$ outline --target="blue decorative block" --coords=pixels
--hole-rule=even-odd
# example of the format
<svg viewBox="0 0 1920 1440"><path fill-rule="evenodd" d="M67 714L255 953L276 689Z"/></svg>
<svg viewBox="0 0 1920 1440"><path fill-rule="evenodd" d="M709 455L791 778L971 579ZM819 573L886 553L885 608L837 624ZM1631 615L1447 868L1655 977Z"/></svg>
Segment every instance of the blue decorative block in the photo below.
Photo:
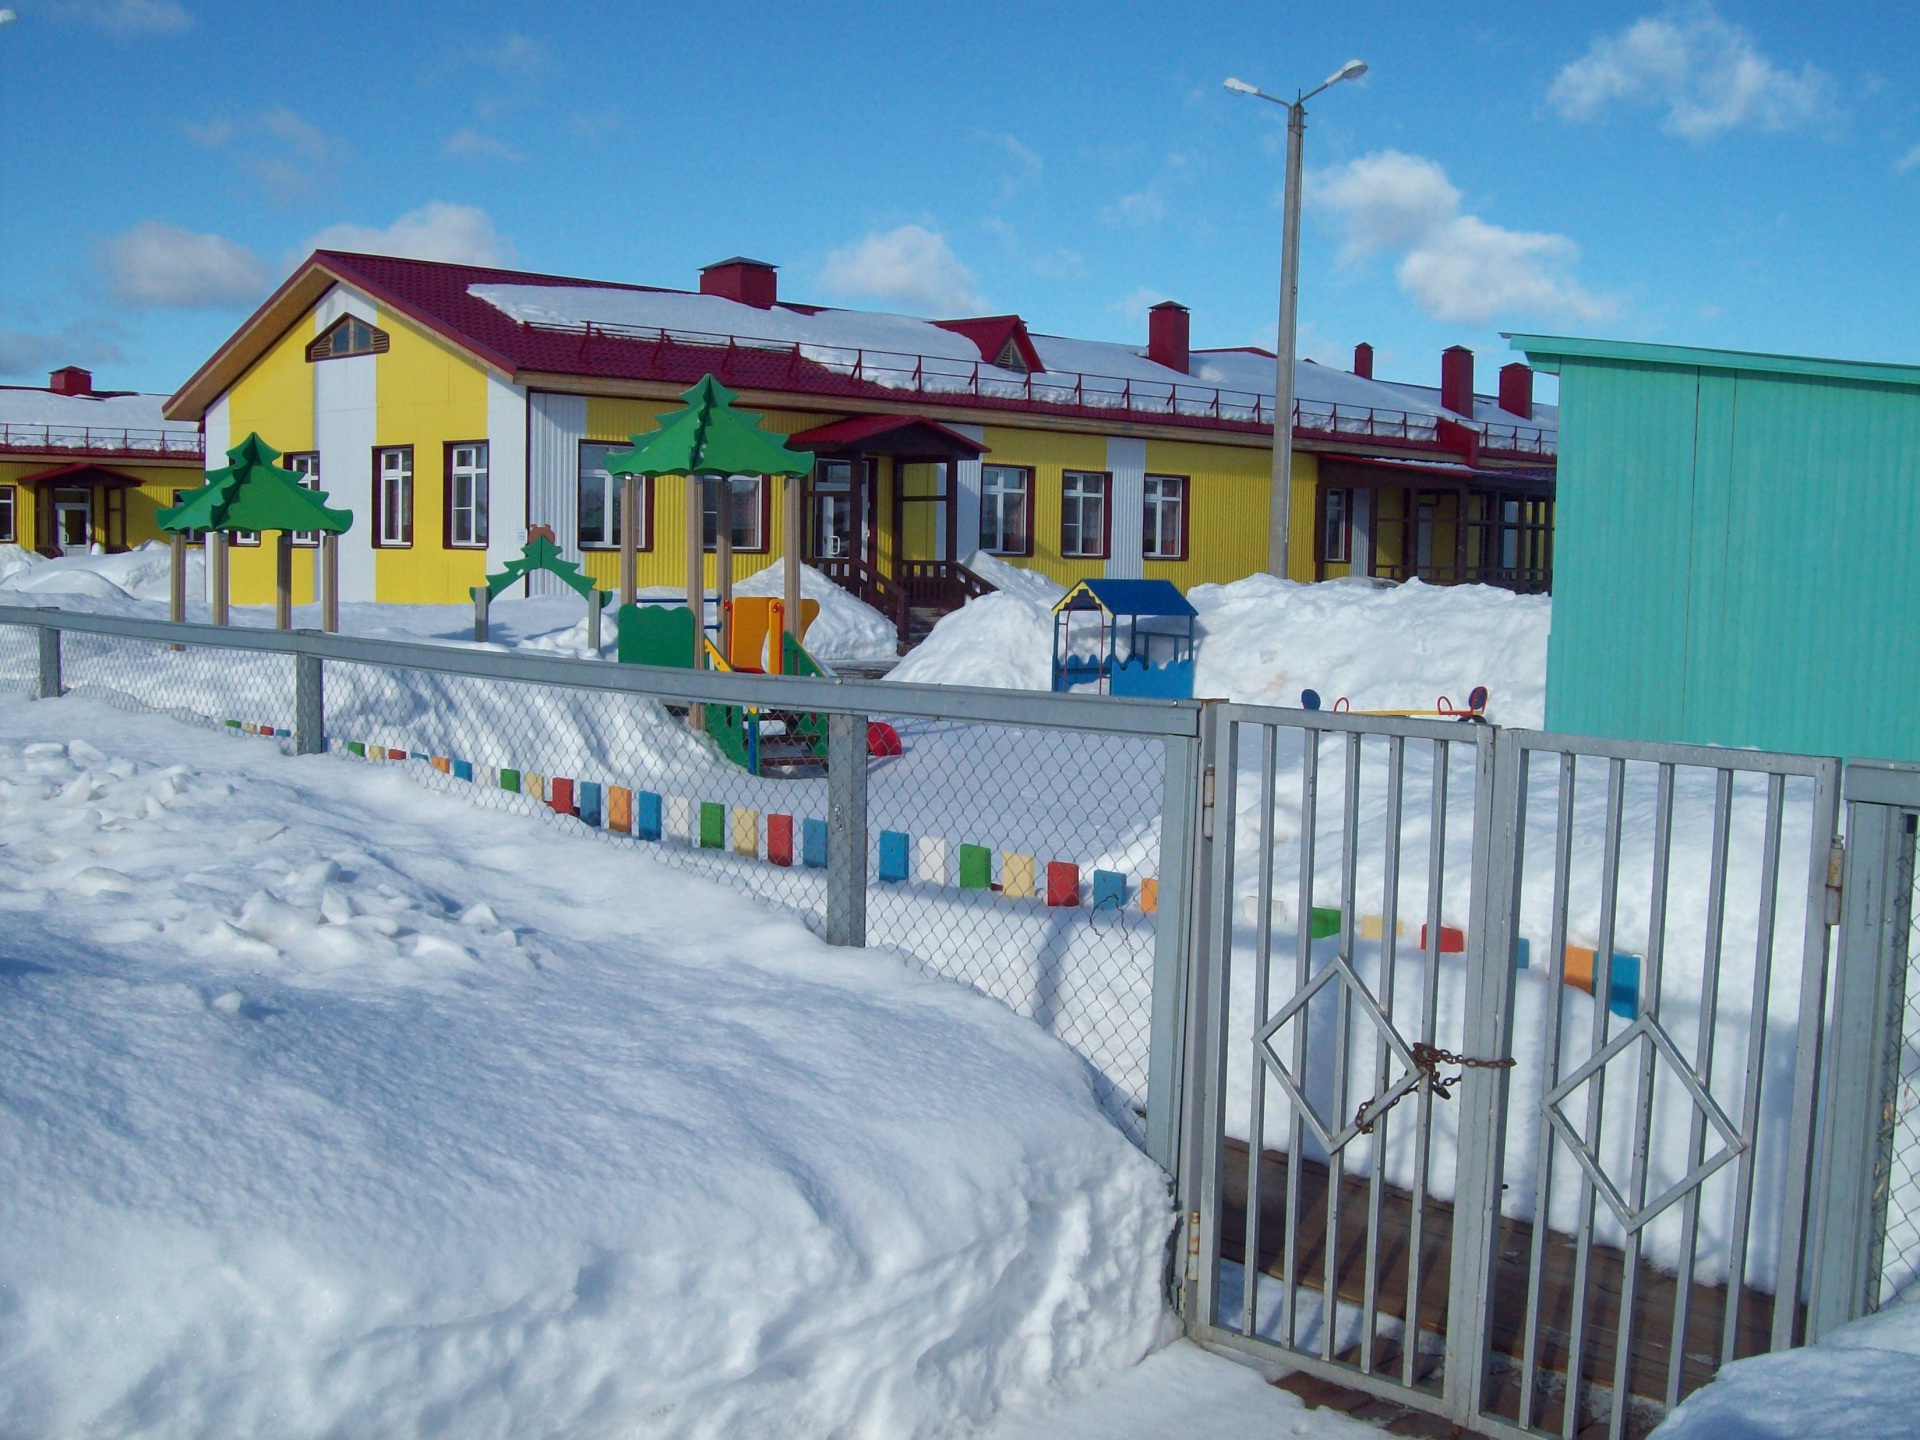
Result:
<svg viewBox="0 0 1920 1440"><path fill-rule="evenodd" d="M1640 992L1641 958L1634 955L1615 953L1611 958L1608 1008L1614 1014L1629 1020L1636 1018L1639 1010Z"/></svg>
<svg viewBox="0 0 1920 1440"><path fill-rule="evenodd" d="M451 761L451 768L453 776L458 779L470 782L473 780L473 767L470 761L456 759Z"/></svg>
<svg viewBox="0 0 1920 1440"><path fill-rule="evenodd" d="M1530 968L1530 943L1527 938L1521 937L1516 940L1515 953L1515 968L1519 970L1525 970Z"/></svg>
<svg viewBox="0 0 1920 1440"><path fill-rule="evenodd" d="M660 841L662 833L662 798L657 792L637 791L634 798L633 832L636 838L653 841Z"/></svg>
<svg viewBox="0 0 1920 1440"><path fill-rule="evenodd" d="M909 867L909 836L903 832L882 831L880 835L878 877L881 882L896 883L906 880Z"/></svg>
<svg viewBox="0 0 1920 1440"><path fill-rule="evenodd" d="M808 868L826 868L828 861L828 827L825 819L807 818L803 820L802 833L803 850L802 859L803 865Z"/></svg>
<svg viewBox="0 0 1920 1440"><path fill-rule="evenodd" d="M599 782L583 781L577 782L575 799L578 818L585 824L597 828L601 823L602 788Z"/></svg>
<svg viewBox="0 0 1920 1440"><path fill-rule="evenodd" d="M1119 910L1124 908L1128 899L1128 888L1126 877L1119 873L1096 869L1093 873L1093 909L1098 910L1106 909Z"/></svg>

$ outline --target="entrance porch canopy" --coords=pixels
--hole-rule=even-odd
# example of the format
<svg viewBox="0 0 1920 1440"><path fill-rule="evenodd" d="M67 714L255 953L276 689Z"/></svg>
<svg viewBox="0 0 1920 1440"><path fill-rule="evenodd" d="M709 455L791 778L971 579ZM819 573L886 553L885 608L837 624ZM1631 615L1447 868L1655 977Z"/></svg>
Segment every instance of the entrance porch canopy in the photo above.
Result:
<svg viewBox="0 0 1920 1440"><path fill-rule="evenodd" d="M987 452L987 446L945 425L914 415L853 416L789 436L788 445L820 454L852 454L883 453L925 462L975 459Z"/></svg>

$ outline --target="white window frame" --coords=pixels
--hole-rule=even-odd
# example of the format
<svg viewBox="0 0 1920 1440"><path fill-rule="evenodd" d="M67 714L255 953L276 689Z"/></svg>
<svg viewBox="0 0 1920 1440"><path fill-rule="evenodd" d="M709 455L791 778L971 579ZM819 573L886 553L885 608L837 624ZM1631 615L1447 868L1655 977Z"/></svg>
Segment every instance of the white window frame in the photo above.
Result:
<svg viewBox="0 0 1920 1440"><path fill-rule="evenodd" d="M1351 564L1352 534L1353 490L1342 487L1335 487L1325 490L1320 543L1320 560L1325 563L1338 564Z"/></svg>
<svg viewBox="0 0 1920 1440"><path fill-rule="evenodd" d="M487 441L451 442L447 448L446 542L449 549L486 549L489 537L490 476L490 447Z"/></svg>
<svg viewBox="0 0 1920 1440"><path fill-rule="evenodd" d="M1063 472L1062 487L1061 551L1063 558L1084 559L1101 559L1106 557L1108 549L1107 515L1111 489L1110 478L1105 472L1069 470ZM1094 523L1089 527L1089 510ZM1087 533L1090 527L1093 533L1090 541Z"/></svg>
<svg viewBox="0 0 1920 1440"><path fill-rule="evenodd" d="M1143 483L1143 517L1142 548L1143 558L1158 560L1186 560L1186 535L1190 516L1187 512L1191 484L1190 477L1166 474L1146 474Z"/></svg>
<svg viewBox="0 0 1920 1440"><path fill-rule="evenodd" d="M379 447L375 453L375 480L379 501L378 510L379 528L373 542L380 548L405 548L411 545L414 476L413 446ZM389 465L393 459L403 460L403 465Z"/></svg>
<svg viewBox="0 0 1920 1440"><path fill-rule="evenodd" d="M981 548L994 555L1026 556L1031 554L1033 537L1032 516L1033 471L1027 467L983 464L981 468L980 493L981 499L980 526ZM1019 543L1017 547L1006 545L1009 511L1019 518Z"/></svg>
<svg viewBox="0 0 1920 1440"><path fill-rule="evenodd" d="M317 492L319 488L320 472L320 456L318 451L290 452L282 457L286 469L300 477L299 484L304 488ZM293 533L292 542L296 547L311 548L319 544L319 531L301 531Z"/></svg>
<svg viewBox="0 0 1920 1440"><path fill-rule="evenodd" d="M765 476L751 476L752 487L747 494L733 496L732 511L734 534L732 549L735 553L758 553L767 550L767 538L763 529L765 514ZM729 482L717 477L708 477L702 487L702 531L703 547L706 553L715 553L717 549L714 538L717 533L718 485ZM740 538L743 525L747 527L752 543L746 543Z"/></svg>
<svg viewBox="0 0 1920 1440"><path fill-rule="evenodd" d="M0 485L0 533L0 543L17 543L17 487L13 485Z"/></svg>
<svg viewBox="0 0 1920 1440"><path fill-rule="evenodd" d="M620 544L620 511L624 477L612 474L603 466L589 467L586 456L590 450L600 451L602 460L629 447L616 442L582 441L578 448L576 503L576 539L580 549L618 549ZM649 494L650 477L636 475L636 550L651 550ZM590 483L596 479L601 490L604 538L590 539L584 523L586 508L583 502Z"/></svg>

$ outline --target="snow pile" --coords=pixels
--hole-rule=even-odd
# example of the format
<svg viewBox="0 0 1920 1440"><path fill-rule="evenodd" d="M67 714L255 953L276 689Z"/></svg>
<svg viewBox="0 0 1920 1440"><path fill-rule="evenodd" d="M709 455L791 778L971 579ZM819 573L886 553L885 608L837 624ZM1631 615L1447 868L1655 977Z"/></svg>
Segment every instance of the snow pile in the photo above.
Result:
<svg viewBox="0 0 1920 1440"><path fill-rule="evenodd" d="M827 663L895 658L898 652L898 636L893 622L810 566L801 566L801 597L819 602L820 612L805 634L804 644L809 653ZM777 597L784 594L784 563L777 559L768 566L734 585L735 595Z"/></svg>
<svg viewBox="0 0 1920 1440"><path fill-rule="evenodd" d="M1743 1360L1721 1370L1712 1383L1693 1394L1653 1433L1658 1440L1911 1440L1920 1411L1920 1304L1907 1303L1843 1327L1816 1346Z"/></svg>
<svg viewBox="0 0 1920 1440"><path fill-rule="evenodd" d="M0 557L0 597L22 594L48 598L104 599L111 602L148 601L164 605L169 595L170 548L161 541L151 541L119 554L93 553L45 559L36 556L32 563L14 566L11 555ZM192 596L204 592L204 558L198 550L188 552L187 592ZM105 608L123 610L131 608L118 603Z"/></svg>
<svg viewBox="0 0 1920 1440"><path fill-rule="evenodd" d="M918 979L882 953L836 950L748 901L627 852L429 795L394 770L305 758L72 699L0 706L0 838L17 861L0 878L10 940L0 964L0 1163L10 1191L0 1239L0 1431L11 1436L267 1434L945 1434L983 1421L1005 1403L1040 1403L1140 1357L1158 1336L1168 1205L1162 1176L1094 1108L1084 1066L1038 1030L962 988Z"/></svg>
<svg viewBox="0 0 1920 1440"><path fill-rule="evenodd" d="M17 544L0 544L0 588L5 588L5 584L34 566L44 563L44 557Z"/></svg>
<svg viewBox="0 0 1920 1440"><path fill-rule="evenodd" d="M1230 584L1196 586L1187 597L1200 614L1195 694L1257 704L1299 706L1302 689L1315 688L1329 708L1342 696L1356 709L1433 709L1441 695L1461 706L1475 685L1490 689L1490 714L1498 723L1537 727L1543 720L1550 600L1482 586L1437 587L1412 581L1394 587L1349 580L1304 585L1258 574ZM942 619L925 641L888 678L902 681L1041 689L1051 686L1052 607L1066 592L1043 576L979 554L966 563L1002 589Z"/></svg>

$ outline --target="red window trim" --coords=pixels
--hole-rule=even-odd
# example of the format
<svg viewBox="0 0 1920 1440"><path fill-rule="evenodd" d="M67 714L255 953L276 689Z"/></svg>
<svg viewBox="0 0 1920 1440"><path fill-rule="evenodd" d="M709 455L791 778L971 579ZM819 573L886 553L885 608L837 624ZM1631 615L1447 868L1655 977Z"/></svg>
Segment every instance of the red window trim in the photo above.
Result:
<svg viewBox="0 0 1920 1440"><path fill-rule="evenodd" d="M1352 564L1352 516L1354 489L1346 486L1321 486L1318 492L1316 511L1316 561L1321 564ZM1327 553L1327 513L1329 497L1337 491L1344 494L1345 498L1341 520L1341 555Z"/></svg>
<svg viewBox="0 0 1920 1440"><path fill-rule="evenodd" d="M400 445L376 445L371 450L372 482L371 520L371 546L377 549L411 549L414 542L414 511L417 507L417 493L418 477L413 444ZM409 453L409 473L415 504L410 504L404 520L403 540L395 542L383 541L385 527L383 508L384 489L380 459L383 453L403 450Z"/></svg>
<svg viewBox="0 0 1920 1440"><path fill-rule="evenodd" d="M643 539L636 547L636 553L651 553L654 548L654 522L655 490L654 477L641 475L635 477L640 501L639 508L643 519L642 530ZM583 551L618 553L620 545L617 535L611 542L590 544L582 542L577 546ZM588 444L620 446L620 441L597 440L590 437L581 440L576 447L575 485L577 490L579 478L578 450ZM575 526L578 541L578 515L576 509ZM616 481L622 477L614 476Z"/></svg>
<svg viewBox="0 0 1920 1440"><path fill-rule="evenodd" d="M1111 536L1114 488L1112 472L1080 469L1063 469L1059 548L1062 559L1103 560L1111 557ZM1102 532L1098 552L1081 551L1070 554L1065 550L1065 480L1068 474L1100 477L1103 481Z"/></svg>
<svg viewBox="0 0 1920 1440"><path fill-rule="evenodd" d="M1148 555L1143 553L1143 562L1178 563L1187 561L1190 556L1190 528L1192 509L1192 481L1190 475L1156 472L1148 472L1142 479L1171 480L1178 481L1180 485L1180 521L1177 553L1172 555Z"/></svg>
<svg viewBox="0 0 1920 1440"><path fill-rule="evenodd" d="M14 484L0 485L0 494L4 495L7 501L7 517L4 535L0 535L0 543L17 543L18 517L18 489Z"/></svg>
<svg viewBox="0 0 1920 1440"><path fill-rule="evenodd" d="M1037 512L1037 478L1036 467L1023 465L1010 465L994 462L992 468L1021 471L1025 478L1026 514L1026 523L1024 527L1024 548L1020 550L990 550L986 553L999 556L1032 557L1035 552L1034 548Z"/></svg>
<svg viewBox="0 0 1920 1440"><path fill-rule="evenodd" d="M454 542L452 536L453 497L452 492L454 450L458 447L485 447L488 451L488 533L491 534L491 491L492 471L490 442L484 438L458 440L443 442L443 503L442 512L443 526L442 543L444 549L451 550L484 552L488 547L486 543ZM408 537L411 542L411 523L409 522Z"/></svg>

